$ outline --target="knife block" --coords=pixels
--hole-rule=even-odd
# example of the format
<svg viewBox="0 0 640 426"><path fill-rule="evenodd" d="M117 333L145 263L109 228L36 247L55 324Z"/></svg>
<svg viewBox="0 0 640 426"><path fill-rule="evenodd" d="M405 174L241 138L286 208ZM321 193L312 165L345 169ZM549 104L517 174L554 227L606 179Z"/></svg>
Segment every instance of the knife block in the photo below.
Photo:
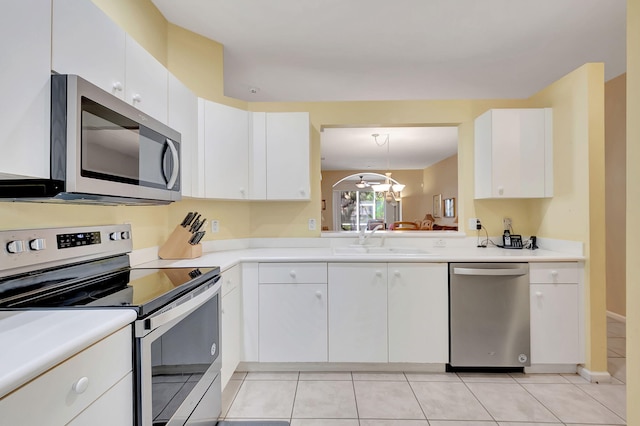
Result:
<svg viewBox="0 0 640 426"><path fill-rule="evenodd" d="M158 254L161 259L190 259L200 257L202 254L202 245L200 244L192 245L188 243L193 234L183 227L178 225L171 234L165 243L159 249Z"/></svg>

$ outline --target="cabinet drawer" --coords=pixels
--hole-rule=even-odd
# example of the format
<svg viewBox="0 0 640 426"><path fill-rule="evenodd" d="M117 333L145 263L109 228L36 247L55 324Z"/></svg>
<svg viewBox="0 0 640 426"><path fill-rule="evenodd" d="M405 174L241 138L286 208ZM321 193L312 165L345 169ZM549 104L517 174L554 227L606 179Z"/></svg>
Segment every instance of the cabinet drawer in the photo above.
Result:
<svg viewBox="0 0 640 426"><path fill-rule="evenodd" d="M237 265L223 272L221 277L222 283L221 287L222 291L222 297L228 293L239 286L241 281L241 272L240 267Z"/></svg>
<svg viewBox="0 0 640 426"><path fill-rule="evenodd" d="M530 283L578 283L578 264L575 262L555 262L553 263L530 263Z"/></svg>
<svg viewBox="0 0 640 426"><path fill-rule="evenodd" d="M0 410L3 424L13 425L24 424L34 425L55 424L66 424L91 404L132 370L132 336L130 327L125 327L67 360L0 400ZM84 382L87 386L83 389L74 390L75 386L80 386ZM32 408L37 403L38 409Z"/></svg>
<svg viewBox="0 0 640 426"><path fill-rule="evenodd" d="M259 284L285 283L327 283L327 267L326 263L261 263L259 266Z"/></svg>

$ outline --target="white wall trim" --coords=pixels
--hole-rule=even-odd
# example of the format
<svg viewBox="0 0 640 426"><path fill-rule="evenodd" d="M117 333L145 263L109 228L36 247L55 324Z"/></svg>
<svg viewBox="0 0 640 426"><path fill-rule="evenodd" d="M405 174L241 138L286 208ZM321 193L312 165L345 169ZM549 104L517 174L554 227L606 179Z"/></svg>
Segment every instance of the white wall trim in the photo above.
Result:
<svg viewBox="0 0 640 426"><path fill-rule="evenodd" d="M533 364L530 366L524 368L526 374L550 374L552 373L557 374L574 374L578 372L578 366L575 364Z"/></svg>
<svg viewBox="0 0 640 426"><path fill-rule="evenodd" d="M587 380L592 383L611 383L612 379L611 375L607 371L601 372L597 372L589 370L582 366L578 366L578 374Z"/></svg>
<svg viewBox="0 0 640 426"><path fill-rule="evenodd" d="M616 320L621 322L626 323L626 316L623 316L619 314L609 311L607 311L607 317L612 318Z"/></svg>
<svg viewBox="0 0 640 426"><path fill-rule="evenodd" d="M437 363L351 363L329 362L240 362L236 370L240 372L290 372L294 371L313 372L325 372L329 371L336 372L397 372L420 373L441 373L445 372L445 364Z"/></svg>

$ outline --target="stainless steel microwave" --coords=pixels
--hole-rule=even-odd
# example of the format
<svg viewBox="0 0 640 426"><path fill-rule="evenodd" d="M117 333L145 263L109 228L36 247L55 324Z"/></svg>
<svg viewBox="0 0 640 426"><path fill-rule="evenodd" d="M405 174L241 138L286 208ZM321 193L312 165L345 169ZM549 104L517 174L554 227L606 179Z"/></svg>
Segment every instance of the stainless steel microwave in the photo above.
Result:
<svg viewBox="0 0 640 426"><path fill-rule="evenodd" d="M165 204L181 199L180 184L180 134L159 121L145 114L138 109L76 75L51 75L51 179L28 179L4 181L0 182L0 198L13 198L17 201L66 201L86 203L135 205L144 204Z"/></svg>

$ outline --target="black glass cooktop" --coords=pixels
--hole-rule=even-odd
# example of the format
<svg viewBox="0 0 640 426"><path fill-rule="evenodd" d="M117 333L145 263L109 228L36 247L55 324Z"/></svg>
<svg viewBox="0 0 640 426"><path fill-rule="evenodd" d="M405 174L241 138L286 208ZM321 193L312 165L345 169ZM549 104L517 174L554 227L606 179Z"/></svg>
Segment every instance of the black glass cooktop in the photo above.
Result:
<svg viewBox="0 0 640 426"><path fill-rule="evenodd" d="M128 259L115 258L68 266L63 268L35 272L5 279L0 284L0 309L59 308L84 307L125 307L137 309L139 318L144 316L219 275L219 267L201 268L128 268Z"/></svg>

